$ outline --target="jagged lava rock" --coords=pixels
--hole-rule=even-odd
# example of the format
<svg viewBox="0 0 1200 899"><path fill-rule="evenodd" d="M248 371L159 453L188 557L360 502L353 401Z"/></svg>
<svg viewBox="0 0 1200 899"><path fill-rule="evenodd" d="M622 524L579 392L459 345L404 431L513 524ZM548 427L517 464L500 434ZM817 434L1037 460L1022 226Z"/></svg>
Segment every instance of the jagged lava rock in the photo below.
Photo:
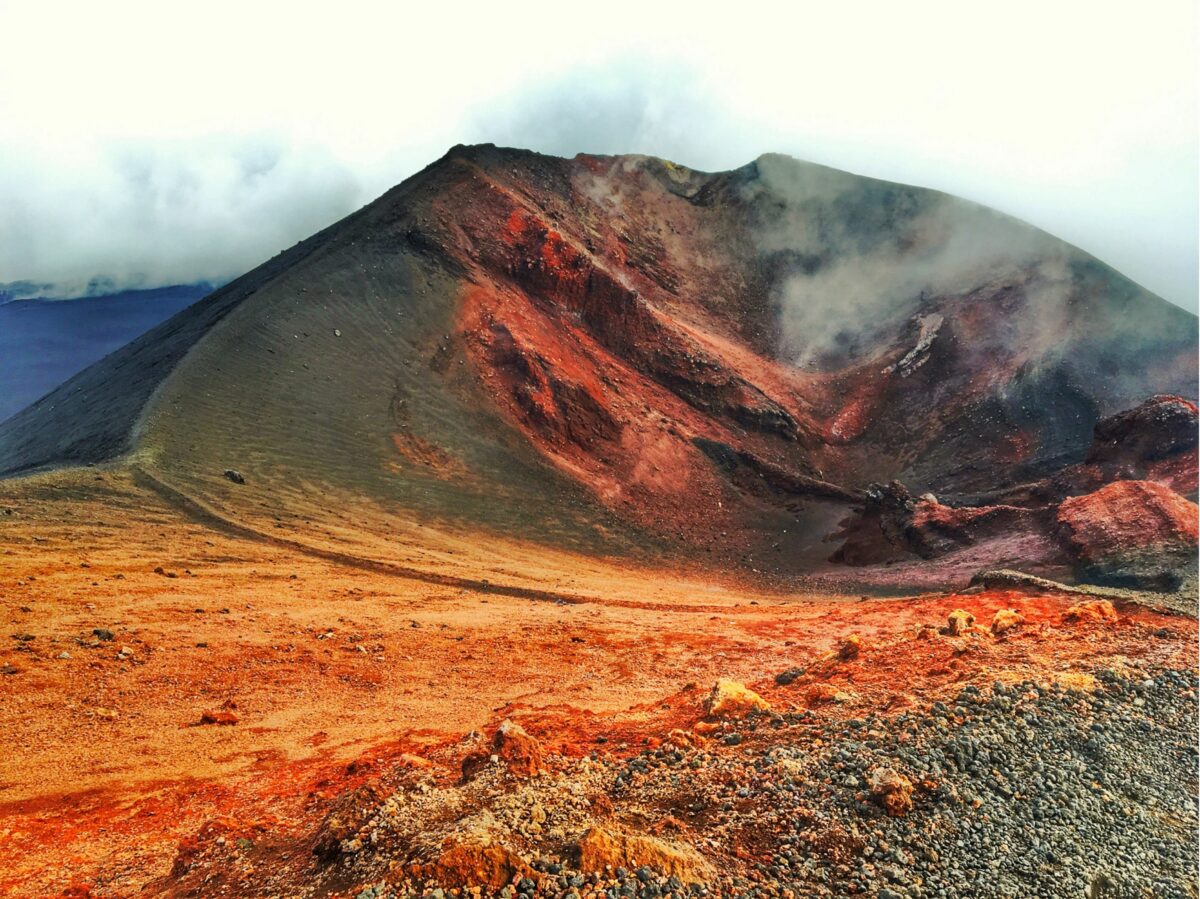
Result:
<svg viewBox="0 0 1200 899"><path fill-rule="evenodd" d="M509 772L519 777L531 777L541 772L543 764L543 755L540 743L519 725L506 719L497 729L493 737L491 751L483 750L469 754L463 759L462 766L463 780L469 780L490 763L493 756L507 767Z"/></svg>
<svg viewBox="0 0 1200 899"><path fill-rule="evenodd" d="M868 783L871 794L877 799L890 816L897 817L905 815L913 807L912 796L914 788L910 780L889 767L884 766L874 769L868 777Z"/></svg>

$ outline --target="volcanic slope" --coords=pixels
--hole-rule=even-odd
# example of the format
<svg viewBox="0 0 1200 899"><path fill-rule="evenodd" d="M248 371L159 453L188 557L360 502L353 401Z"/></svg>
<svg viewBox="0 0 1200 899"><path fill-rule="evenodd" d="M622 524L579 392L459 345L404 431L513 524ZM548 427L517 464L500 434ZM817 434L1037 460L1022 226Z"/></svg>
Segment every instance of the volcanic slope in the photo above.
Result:
<svg viewBox="0 0 1200 899"><path fill-rule="evenodd" d="M653 158L580 156L567 160L488 146L460 147L368 206L228 285L95 365L0 427L0 472L11 475L71 464L115 462L208 521L372 563L419 569L431 562L424 527L462 535L472 571L489 552L479 530L584 552L793 573L819 568L834 549L825 540L871 482L900 478L914 491L966 496L1013 487L1084 461L1096 422L1159 393L1196 395L1195 319L1071 246L999 213L937 192L881 182L770 154L730 173L704 174Z"/></svg>

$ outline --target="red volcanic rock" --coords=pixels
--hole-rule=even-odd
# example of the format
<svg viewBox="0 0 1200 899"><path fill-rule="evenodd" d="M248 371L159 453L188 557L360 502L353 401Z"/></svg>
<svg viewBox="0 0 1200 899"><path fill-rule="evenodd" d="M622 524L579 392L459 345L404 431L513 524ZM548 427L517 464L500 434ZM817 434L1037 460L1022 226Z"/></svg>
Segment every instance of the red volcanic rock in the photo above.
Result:
<svg viewBox="0 0 1200 899"><path fill-rule="evenodd" d="M927 559L937 558L957 549L999 536L1009 536L1034 529L1039 514L1034 510L1005 505L951 507L940 502L930 493L914 499L902 483L894 481L887 485L873 485L867 490L865 503L857 515L845 520L838 535L845 541L830 560L853 565L867 565L915 555Z"/></svg>
<svg viewBox="0 0 1200 899"><path fill-rule="evenodd" d="M513 773L523 776L531 776L539 773L542 767L542 750L539 742L518 725L510 721L504 721L497 730L492 744L497 754Z"/></svg>
<svg viewBox="0 0 1200 899"><path fill-rule="evenodd" d="M541 772L543 756L540 743L517 724L507 720L499 726L493 738L491 751L480 751L467 755L462 762L463 779L468 781L494 760L504 763L512 774L522 777L531 777Z"/></svg>
<svg viewBox="0 0 1200 899"><path fill-rule="evenodd" d="M1058 521L1064 540L1076 557L1085 562L1095 562L1119 553L1150 548L1195 548L1197 544L1197 506L1164 486L1148 481L1117 481L1089 494L1064 500L1058 510Z"/></svg>
<svg viewBox="0 0 1200 899"><path fill-rule="evenodd" d="M202 725L233 725L238 723L239 719L235 713L227 710L207 710L202 713L199 723Z"/></svg>
<svg viewBox="0 0 1200 899"><path fill-rule="evenodd" d="M531 872L530 867L520 856L486 832L470 834L462 838L448 838L441 853L430 872L439 883L458 888L483 887L492 892L497 892L515 879Z"/></svg>
<svg viewBox="0 0 1200 899"><path fill-rule="evenodd" d="M1033 524L1034 514L1031 510L1005 505L993 505L974 507L952 507L941 503L927 494L915 504L909 529L910 539L924 557L936 557L961 546L971 545L989 537L1026 530Z"/></svg>
<svg viewBox="0 0 1200 899"><path fill-rule="evenodd" d="M1115 623L1118 619L1118 615L1111 601L1104 599L1099 599L1083 602L1069 607L1064 614L1064 620L1071 622L1078 622L1089 621L1109 623Z"/></svg>
<svg viewBox="0 0 1200 899"><path fill-rule="evenodd" d="M1059 535L1068 552L1075 561L1080 575L1085 580L1154 589L1176 589L1182 581L1181 568L1195 568L1198 522L1197 506L1165 486L1150 481L1116 481L1092 493L1064 500L1059 507L1057 517Z"/></svg>
<svg viewBox="0 0 1200 899"><path fill-rule="evenodd" d="M868 779L870 791L891 817L903 817L912 807L913 784L907 778L888 767L880 767L871 772Z"/></svg>

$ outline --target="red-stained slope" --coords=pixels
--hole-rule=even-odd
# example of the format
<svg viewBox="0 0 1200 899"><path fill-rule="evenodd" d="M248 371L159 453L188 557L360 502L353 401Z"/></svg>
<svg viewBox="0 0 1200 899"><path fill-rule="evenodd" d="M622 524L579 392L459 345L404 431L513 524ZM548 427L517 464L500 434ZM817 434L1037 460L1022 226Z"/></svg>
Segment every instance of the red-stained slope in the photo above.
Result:
<svg viewBox="0 0 1200 899"><path fill-rule="evenodd" d="M706 174L647 157L554 157L488 147L460 148L354 215L237 281L112 357L0 429L0 472L134 455L157 479L222 517L302 543L318 536L333 549L410 567L414 554L392 548L398 521L433 521L557 545L793 575L824 566L837 525L874 484L901 479L915 496L932 490L943 505L1041 505L1121 479L1171 471L1175 489L1185 489L1187 448L1155 437L1128 443L1120 459L1086 459L1096 423L1157 393L1195 390L1194 320L1074 248L997 213L936 193L768 156L733 172ZM1020 491L1056 494L1031 503L1001 495ZM1075 472L1067 488L1053 486L1062 472Z"/></svg>

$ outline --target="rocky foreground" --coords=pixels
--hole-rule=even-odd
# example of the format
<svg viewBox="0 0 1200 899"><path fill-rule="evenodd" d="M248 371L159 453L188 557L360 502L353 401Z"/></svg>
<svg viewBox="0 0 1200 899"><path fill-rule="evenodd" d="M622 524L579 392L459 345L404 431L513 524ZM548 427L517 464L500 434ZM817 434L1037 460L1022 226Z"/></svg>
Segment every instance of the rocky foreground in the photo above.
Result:
<svg viewBox="0 0 1200 899"><path fill-rule="evenodd" d="M123 470L95 468L0 483L0 510L9 544L0 550L0 727L13 751L0 754L0 896L27 899L157 897L453 897L765 895L793 896L1152 896L1195 895L1197 627L1194 586L1171 595L1057 583L996 570L957 592L888 597L786 592L544 550L536 554L423 527L422 545L437 550L439 583L336 560L193 522ZM507 559L522 559L519 581Z"/></svg>
<svg viewBox="0 0 1200 899"><path fill-rule="evenodd" d="M854 635L810 664L778 672L771 685L772 702L739 682L721 681L693 700L701 715L689 725L615 746L599 731L592 750L576 758L549 752L519 725L506 721L487 739L475 733L432 760L407 755L340 799L316 829L287 835L213 824L182 848L170 875L157 885L168 895L396 897L680 897L684 896L1059 897L1188 897L1197 895L1197 676L1193 665L1178 667L1179 632L1141 624L1123 637L1146 642L1110 668L1047 671L1043 678L960 684L932 702L863 709L855 691L855 670L864 663L887 666L886 655ZM919 626L909 642L969 663L995 645L1051 628L1008 609L979 624L967 610L954 610L941 627ZM1122 619L1110 602L1095 599L1069 607L1053 624L1080 642L1098 644Z"/></svg>

